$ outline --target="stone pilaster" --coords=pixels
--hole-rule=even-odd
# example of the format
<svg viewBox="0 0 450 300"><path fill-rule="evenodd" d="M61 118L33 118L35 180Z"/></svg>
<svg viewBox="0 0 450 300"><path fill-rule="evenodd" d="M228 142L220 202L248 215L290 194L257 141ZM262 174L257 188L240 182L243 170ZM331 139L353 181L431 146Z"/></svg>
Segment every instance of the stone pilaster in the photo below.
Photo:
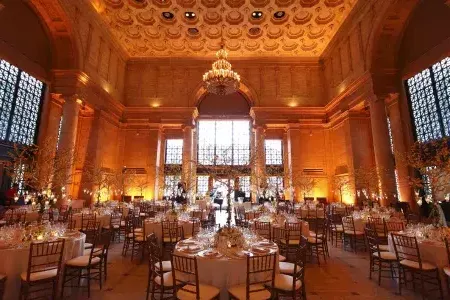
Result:
<svg viewBox="0 0 450 300"><path fill-rule="evenodd" d="M401 111L400 112L399 94L391 94L387 101L387 105L391 127L393 143L395 161L395 165L397 172L398 181L399 199L403 201L409 202L411 207L414 207L416 205L409 182L409 169L407 164L402 157L402 155L406 154L407 150L404 138L405 136L403 129Z"/></svg>
<svg viewBox="0 0 450 300"><path fill-rule="evenodd" d="M370 109L370 114L375 160L377 169L381 195L387 196L387 199L382 199L382 205L389 205L394 198L394 193L396 192L395 175L395 171L393 155L391 151L388 125L387 121L386 108L384 98L375 96L369 101Z"/></svg>
<svg viewBox="0 0 450 300"><path fill-rule="evenodd" d="M78 120L81 101L77 95L63 95L62 97L64 100L61 129L59 141L58 146L58 155L63 155L67 158L65 170L62 172L65 172L65 178L67 178L66 191L67 195L72 195L72 186L74 166L75 147L77 132Z"/></svg>

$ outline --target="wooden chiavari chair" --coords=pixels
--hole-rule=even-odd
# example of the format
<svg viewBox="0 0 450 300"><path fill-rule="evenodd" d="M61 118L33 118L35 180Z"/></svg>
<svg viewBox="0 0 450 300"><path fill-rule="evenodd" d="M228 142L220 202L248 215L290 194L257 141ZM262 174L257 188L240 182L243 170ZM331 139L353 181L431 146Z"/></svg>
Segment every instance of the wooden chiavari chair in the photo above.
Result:
<svg viewBox="0 0 450 300"><path fill-rule="evenodd" d="M171 222L173 221L163 221L161 222L162 234L162 243L164 250L169 251L171 254L173 250L177 242L178 242L182 239L184 234L183 231L183 227L178 225L177 221Z"/></svg>
<svg viewBox="0 0 450 300"><path fill-rule="evenodd" d="M219 299L220 291L219 289L213 286L199 283L198 275L197 258L186 257L184 256L172 255L172 276L175 289L174 293L177 299Z"/></svg>
<svg viewBox="0 0 450 300"><path fill-rule="evenodd" d="M396 264L397 260L395 254L388 251L384 251L385 248L380 246L382 245L377 233L376 229L369 227L365 228L366 237L369 250L370 265L369 266L369 278L372 279L372 273L378 271L378 285L381 285L381 277L387 277L395 279L395 273L394 268ZM383 273L387 273L385 272L390 272L389 276L384 276Z"/></svg>
<svg viewBox="0 0 450 300"><path fill-rule="evenodd" d="M380 218L370 217L368 219L368 226L369 226L376 231L378 237L382 242L383 240L383 244L387 244L388 233L384 219Z"/></svg>
<svg viewBox="0 0 450 300"><path fill-rule="evenodd" d="M254 228L257 234L269 240L271 240L272 230L271 223L269 222L265 222L255 221L254 224Z"/></svg>
<svg viewBox="0 0 450 300"><path fill-rule="evenodd" d="M431 285L435 286L439 293L440 298L444 300L442 286L440 278L439 269L433 264L428 262L422 261L421 255L416 237L412 237L395 233L391 233L392 238L398 265L400 269L399 276L399 294L401 295L402 284L405 283L406 287L409 282L413 283L414 290L416 285L415 282L418 277L420 284L420 290L423 298L428 297L433 290L426 290L426 285ZM407 274L411 275L409 281Z"/></svg>
<svg viewBox="0 0 450 300"><path fill-rule="evenodd" d="M325 225L326 220L322 219L315 219L317 220L310 225L312 225L310 235L307 239L308 249L310 253L311 257L315 256L319 266L320 264L320 255L322 255L326 264L326 256L328 255L327 238L326 223Z"/></svg>
<svg viewBox="0 0 450 300"><path fill-rule="evenodd" d="M356 253L357 251L358 246L362 246L362 248L366 249L365 239L365 235L363 231L358 231L355 229L354 220L352 216L347 216L342 218L342 223L344 231L343 238L343 242L344 250L346 245L349 245L352 250Z"/></svg>
<svg viewBox="0 0 450 300"><path fill-rule="evenodd" d="M306 262L307 247L306 238L300 245L297 250L295 255L295 259L293 263L280 263L280 270L281 274L276 274L275 276L273 290L275 294L277 300L281 294L283 298L289 296L293 299L306 299L306 288L304 279ZM286 264L290 267L283 269L282 271L281 264Z"/></svg>
<svg viewBox="0 0 450 300"><path fill-rule="evenodd" d="M99 254L97 246L99 235L97 234L94 238L92 246L88 252L90 254L77 257L67 261L65 264L61 293L61 299L64 299L64 291L65 287L81 287L82 279L86 279L87 285L88 294L88 298L90 298L91 286L91 281L95 280L99 281L100 289L102 289L102 259L95 255ZM74 279L77 279L78 284L77 286L67 285L73 283Z"/></svg>
<svg viewBox="0 0 450 300"><path fill-rule="evenodd" d="M230 287L228 291L231 299L247 300L252 299L271 299L272 295L270 288L276 285L275 280L275 274L276 254L267 254L269 255L255 256L247 255L247 268L246 283Z"/></svg>
<svg viewBox="0 0 450 300"><path fill-rule="evenodd" d="M152 299L156 299L154 295L159 295L158 299L173 298L174 294L173 285L173 275L171 271L171 261L163 261L162 256L162 252L160 246L158 245L156 237L154 233L151 233L147 238L148 255L149 263L149 273L147 287L147 294L146 299L148 300L150 294ZM169 265L169 269L167 269L167 265Z"/></svg>
<svg viewBox="0 0 450 300"><path fill-rule="evenodd" d="M48 292L48 284L52 284L51 294L52 299L56 299L60 272L65 243L65 240L61 239L56 241L48 242L31 243L29 253L29 257L27 271L21 274L21 289L20 293L22 298L30 299L30 293L37 297L34 299L42 299L43 297L42 293Z"/></svg>

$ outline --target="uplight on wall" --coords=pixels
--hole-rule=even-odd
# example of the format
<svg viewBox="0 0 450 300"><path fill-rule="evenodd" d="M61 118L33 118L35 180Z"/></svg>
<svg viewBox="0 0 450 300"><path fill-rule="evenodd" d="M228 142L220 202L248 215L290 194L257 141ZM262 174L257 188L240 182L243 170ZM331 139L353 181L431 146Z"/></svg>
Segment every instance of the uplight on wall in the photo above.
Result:
<svg viewBox="0 0 450 300"><path fill-rule="evenodd" d="M154 108L160 107L160 104L156 102L155 102L150 105Z"/></svg>
<svg viewBox="0 0 450 300"><path fill-rule="evenodd" d="M298 105L296 101L292 101L287 105L290 107L297 107Z"/></svg>

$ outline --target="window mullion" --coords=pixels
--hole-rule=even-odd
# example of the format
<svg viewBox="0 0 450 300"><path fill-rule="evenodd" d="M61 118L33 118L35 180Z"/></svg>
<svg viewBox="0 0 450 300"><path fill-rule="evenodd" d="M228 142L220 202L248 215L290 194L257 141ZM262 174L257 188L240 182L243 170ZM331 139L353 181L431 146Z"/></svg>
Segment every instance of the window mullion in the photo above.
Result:
<svg viewBox="0 0 450 300"><path fill-rule="evenodd" d="M21 79L22 70L19 69L17 76L17 79L15 85L13 96L13 100L11 104L11 109L8 122L6 133L6 140L9 141L10 141L11 132L10 132L12 124L13 117L15 112L16 103Z"/></svg>
<svg viewBox="0 0 450 300"><path fill-rule="evenodd" d="M437 91L437 84L434 73L431 66L429 69L431 74L432 88L434 96L434 99L437 110L438 117L438 121L440 125L441 129L441 134L443 138L445 135L445 127L443 122L442 109L439 103L439 99Z"/></svg>

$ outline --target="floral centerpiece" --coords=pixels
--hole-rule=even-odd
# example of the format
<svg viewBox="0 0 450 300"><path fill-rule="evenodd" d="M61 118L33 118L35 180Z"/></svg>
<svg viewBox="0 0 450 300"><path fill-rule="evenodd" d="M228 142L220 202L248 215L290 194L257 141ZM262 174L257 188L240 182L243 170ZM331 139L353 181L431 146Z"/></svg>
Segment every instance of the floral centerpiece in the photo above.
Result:
<svg viewBox="0 0 450 300"><path fill-rule="evenodd" d="M178 213L175 209L171 209L166 212L166 219L169 221L174 221L178 220Z"/></svg>
<svg viewBox="0 0 450 300"><path fill-rule="evenodd" d="M242 232L239 228L235 227L230 227L226 226L218 230L216 234L215 235L214 239L216 247L220 249L224 249L233 247L242 248L245 242L245 239Z"/></svg>

